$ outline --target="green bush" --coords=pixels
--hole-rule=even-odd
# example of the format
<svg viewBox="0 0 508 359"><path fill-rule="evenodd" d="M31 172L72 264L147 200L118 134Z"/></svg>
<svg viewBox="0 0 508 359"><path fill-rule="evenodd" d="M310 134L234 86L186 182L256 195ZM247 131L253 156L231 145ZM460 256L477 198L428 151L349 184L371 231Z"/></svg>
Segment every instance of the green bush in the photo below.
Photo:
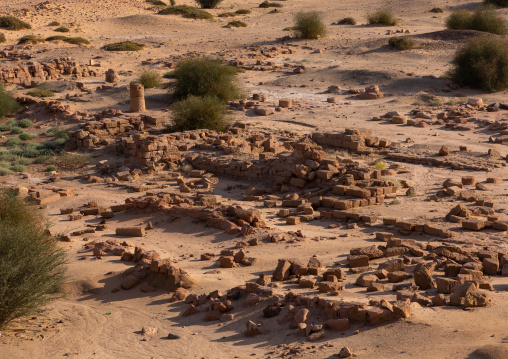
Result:
<svg viewBox="0 0 508 359"><path fill-rule="evenodd" d="M370 14L368 14L367 19L369 24L374 25L374 24L379 25L384 25L393 26L397 24L398 22L390 10L386 9L382 9Z"/></svg>
<svg viewBox="0 0 508 359"><path fill-rule="evenodd" d="M55 35L57 36L52 36L45 39L47 41L63 41L71 44L80 45L87 45L91 43L88 40L81 37L70 37L59 35Z"/></svg>
<svg viewBox="0 0 508 359"><path fill-rule="evenodd" d="M69 32L70 30L66 27L59 27L55 29L54 30L54 31L59 32Z"/></svg>
<svg viewBox="0 0 508 359"><path fill-rule="evenodd" d="M14 172L22 172L26 171L26 167L24 165L20 164L13 164L12 166L11 164L10 170Z"/></svg>
<svg viewBox="0 0 508 359"><path fill-rule="evenodd" d="M1 28L9 30L16 30L31 29L31 25L13 16L1 16L0 19L0 28Z"/></svg>
<svg viewBox="0 0 508 359"><path fill-rule="evenodd" d="M172 71L171 76L176 79L174 95L176 99L183 99L191 95L196 96L203 96L210 95L224 101L236 99L242 97L242 92L235 78L239 70L231 66L223 65L220 60L216 60L205 57L199 58L192 58L180 61L177 65L174 71Z"/></svg>
<svg viewBox="0 0 508 359"><path fill-rule="evenodd" d="M443 10L442 9L438 7L435 7L431 9L430 12L437 13L443 13Z"/></svg>
<svg viewBox="0 0 508 359"><path fill-rule="evenodd" d="M265 1L260 4L259 7L262 8L267 8L274 7L278 8L283 7L283 5L279 3L271 2L265 0Z"/></svg>
<svg viewBox="0 0 508 359"><path fill-rule="evenodd" d="M22 141L27 141L32 139L36 137L35 136L27 133L23 133L18 136Z"/></svg>
<svg viewBox="0 0 508 359"><path fill-rule="evenodd" d="M177 6L171 6L161 10L158 14L165 15L181 15L186 18L196 19L211 20L214 18L211 14L203 10L198 9L194 7L185 5L179 5Z"/></svg>
<svg viewBox="0 0 508 359"><path fill-rule="evenodd" d="M50 26L59 26L61 25L60 22L56 21L52 21L52 22L47 25Z"/></svg>
<svg viewBox="0 0 508 359"><path fill-rule="evenodd" d="M485 4L494 5L501 7L508 7L508 0L485 0Z"/></svg>
<svg viewBox="0 0 508 359"><path fill-rule="evenodd" d="M40 156L35 158L35 159L33 162L33 163L38 164L45 164L54 163L54 157L51 155L42 155Z"/></svg>
<svg viewBox="0 0 508 359"><path fill-rule="evenodd" d="M57 171L57 166L54 165L50 165L46 167L46 171L48 172Z"/></svg>
<svg viewBox="0 0 508 359"><path fill-rule="evenodd" d="M217 7L219 3L220 3L224 0L195 0L196 3L200 5L201 8L209 9L213 9Z"/></svg>
<svg viewBox="0 0 508 359"><path fill-rule="evenodd" d="M392 47L399 50L406 50L410 49L414 47L414 43L410 38L406 37L393 37L389 39L388 44Z"/></svg>
<svg viewBox="0 0 508 359"><path fill-rule="evenodd" d="M172 129L175 131L182 131L200 129L208 129L221 131L230 123L226 117L226 107L225 103L216 97L208 96L201 97L189 96L189 97L174 104L172 118L173 122Z"/></svg>
<svg viewBox="0 0 508 359"><path fill-rule="evenodd" d="M302 38L309 39L315 39L326 36L326 28L320 17L320 15L316 12L305 12L296 14L295 19L295 24L294 28L297 35Z"/></svg>
<svg viewBox="0 0 508 359"><path fill-rule="evenodd" d="M241 21L231 21L224 27L230 28L234 28L247 27L247 24Z"/></svg>
<svg viewBox="0 0 508 359"><path fill-rule="evenodd" d="M26 166L31 164L31 160L27 158L19 157L14 160L14 164Z"/></svg>
<svg viewBox="0 0 508 359"><path fill-rule="evenodd" d="M32 126L33 124L34 123L30 120L26 118L21 120L17 123L17 125L22 128L28 128Z"/></svg>
<svg viewBox="0 0 508 359"><path fill-rule="evenodd" d="M13 172L9 169L4 167L0 167L0 176L7 176L12 174ZM0 263L1 263L1 259L0 258ZM1 313L1 309L0 307L0 311ZM0 291L1 293L1 288ZM0 265L1 267L1 264Z"/></svg>
<svg viewBox="0 0 508 359"><path fill-rule="evenodd" d="M0 328L4 326L14 319L40 311L44 305L54 297L65 280L65 268L66 258L64 250L58 247L55 239L48 235L48 224L40 210L28 204L24 200L9 193L3 193L0 198Z"/></svg>
<svg viewBox="0 0 508 359"><path fill-rule="evenodd" d="M6 42L6 38L4 34L2 33L0 33L0 43L2 43Z"/></svg>
<svg viewBox="0 0 508 359"><path fill-rule="evenodd" d="M5 146L13 148L13 147L17 147L21 145L22 143L21 139L20 139L16 137L10 137L12 138L8 138L4 144Z"/></svg>
<svg viewBox="0 0 508 359"><path fill-rule="evenodd" d="M0 81L0 118L14 113L20 110L22 108L21 107L17 101L6 91L2 83Z"/></svg>
<svg viewBox="0 0 508 359"><path fill-rule="evenodd" d="M24 129L20 127L16 126L13 126L10 133L12 134L16 134L18 135L24 133Z"/></svg>
<svg viewBox="0 0 508 359"><path fill-rule="evenodd" d="M342 25L356 25L357 23L355 19L351 17L347 17L338 21L337 24Z"/></svg>
<svg viewBox="0 0 508 359"><path fill-rule="evenodd" d="M157 71L153 70L143 70L138 80L138 82L142 84L145 88L157 88L161 87L162 83L161 80L161 76Z"/></svg>
<svg viewBox="0 0 508 359"><path fill-rule="evenodd" d="M446 23L448 29L464 29L482 31L500 35L504 35L508 33L508 28L504 19L495 13L495 11L490 8L485 7L481 7L473 13L463 10L456 11L449 16Z"/></svg>
<svg viewBox="0 0 508 359"><path fill-rule="evenodd" d="M54 97L55 95L55 93L49 90L43 89L35 89L30 91L29 91L26 93L30 96L41 98L48 97Z"/></svg>
<svg viewBox="0 0 508 359"><path fill-rule="evenodd" d="M484 36L484 37L474 39L468 44L456 52L453 62L454 66L449 75L458 85L472 87L491 92L499 91L508 88L508 45L506 40Z"/></svg>
<svg viewBox="0 0 508 359"><path fill-rule="evenodd" d="M45 40L35 35L25 35L18 40L18 44L25 44L27 43L32 44L36 44L45 42Z"/></svg>
<svg viewBox="0 0 508 359"><path fill-rule="evenodd" d="M234 12L239 15L243 15L250 14L251 12L251 10L247 9L240 9Z"/></svg>
<svg viewBox="0 0 508 359"><path fill-rule="evenodd" d="M146 45L129 41L126 41L122 42L114 43L103 45L103 49L107 51L138 51L142 50L145 46Z"/></svg>

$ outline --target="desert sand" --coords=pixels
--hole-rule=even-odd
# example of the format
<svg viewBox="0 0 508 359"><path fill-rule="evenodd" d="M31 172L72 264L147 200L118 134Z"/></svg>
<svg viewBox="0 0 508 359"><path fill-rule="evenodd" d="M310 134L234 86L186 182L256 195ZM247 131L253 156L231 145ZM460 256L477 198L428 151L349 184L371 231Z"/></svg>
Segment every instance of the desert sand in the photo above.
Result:
<svg viewBox="0 0 508 359"><path fill-rule="evenodd" d="M253 12L236 18L248 24L246 28L230 29L224 27L231 18L216 17L216 21L157 15L158 8L142 0L50 0L2 0L0 15L14 15L33 25L31 30L3 31L8 41L0 45L0 70L8 70L31 61L43 64L59 58L73 58L79 68L94 71L96 76L59 75L46 82L59 90L53 98L28 101L24 112L16 117L36 120L32 133L43 133L55 125L81 130L103 110L119 111L110 117L136 120L140 114L129 113L129 84L146 68L166 73L182 58L190 55L218 57L247 69L238 76L249 100L272 113L267 116L257 115L253 108L230 109L241 141L253 134L276 137L275 154L288 151L280 138L316 140L312 134L344 133L346 129L362 138L388 139L392 145L353 149L313 142L313 146L321 146L331 164L350 163L372 172L380 159L385 166L376 171L397 183L397 190L370 205L357 208L358 217L338 218L320 199L309 218L280 202L284 199L307 198L309 193L327 187L331 196L325 181L295 187L296 181L276 188L278 177L272 172L254 179L191 166L151 168L101 142L86 146L71 135L72 152L90 154L91 164L79 169L61 168L49 176L44 165L30 165L25 172L0 177L4 187L25 188L31 196L44 189L67 191L65 196L41 206L47 215L55 235L69 238L59 244L68 252L68 280L62 297L50 303L43 313L13 321L0 335L0 358L278 358L333 358L346 346L356 358L508 358L508 263L504 277L502 267L507 256L508 161L506 108L490 113L484 105L506 102L507 91L488 93L454 86L445 76L457 49L478 33L472 31L454 32L445 30L445 18L456 9L474 9L479 3L460 0L427 2L409 1L369 1L293 0L276 2L283 5L279 12L257 7L261 1L223 1L211 14L247 9ZM271 293L252 305L245 305L246 294L231 302L234 309L205 322L210 299L194 315L181 316L191 305L184 300L171 301L175 289L155 285L143 292L143 282L126 291L122 286L126 271L137 266L110 252L93 253L94 244L109 241L116 249L124 239L130 246L155 251L193 279L188 295L227 291L257 281L261 273L270 278L280 259L320 260L313 277L321 281L323 271L341 268L340 289L326 293L299 286L298 276L272 282ZM400 301L387 278L378 280L385 288L373 293L355 284L362 271L352 271L347 259L351 249L372 246L391 247L375 233L389 233L400 241L392 246L403 250L393 257L372 258L364 273L373 274L382 262L400 257L410 275L403 283L427 299L407 302L411 314L393 318L381 301ZM200 193L215 196L211 208L237 206L260 214L259 221L235 221L238 231L229 234L214 221L200 220L173 209L181 204L134 206L107 219L104 230L72 236L77 231L96 228L105 217L98 214L72 220L60 210L73 207L75 214L92 202L108 208L168 194L190 201L190 207L201 209L195 195ZM349 329L333 330L325 325L323 337L311 342L302 327L291 328L289 306L310 308L306 326L323 325L330 319L317 303L306 306L287 301L278 317L265 318L262 309L290 293L331 299L380 309L390 317L380 321L350 318ZM421 262L437 264L433 277L444 277L446 263L478 263L481 278L463 277L462 282L481 284L475 291L488 299L485 305L435 305L428 300L440 294L437 289L417 290L412 278L413 269ZM160 120L146 128L144 133L159 137L172 112L167 89L145 89L147 116ZM327 24L328 36L315 40L296 39L288 30L297 12L316 10ZM57 34L49 23L56 20L71 30L63 35L85 37L92 44L79 46L58 42L16 45L19 38L30 33L44 38ZM213 156L255 162L261 155L230 142L206 148ZM367 26L366 14L380 8L390 8L400 21L397 26ZM466 229L446 215L459 204L473 212L459 220L477 220L488 226L479 230ZM240 251L257 260L251 265L220 266L221 250ZM129 40L147 45L140 52L109 52L102 49L105 44ZM396 51L386 45L392 34L410 36L418 46L408 51ZM501 266L495 274L482 273L482 250L497 254ZM117 236L116 228L149 226L143 238ZM437 114L463 110L463 122L443 122ZM362 100L361 91L376 84L384 97ZM27 86L15 82L6 84L16 97L26 99ZM457 260L435 253L443 246L466 257ZM278 213L285 207L302 223L292 225ZM206 176L203 171L193 176L188 170L206 170L212 185L189 182ZM472 175L476 183L442 187L447 178L458 183ZM133 132L112 134L112 144L133 138ZM116 83L105 83L105 71L113 68L119 75ZM259 324L260 334L247 336L246 322ZM334 25L341 17L355 17L357 25ZM56 101L69 108L53 110L43 101ZM408 229L385 220L394 218L413 224ZM396 110L405 123L382 116ZM280 99L292 99L292 108L278 108ZM173 177L176 172L189 186L187 192ZM443 145L451 148L449 156L437 156ZM179 147L184 156L200 151L198 145L187 151ZM428 222L445 231L423 229ZM191 0L177 0L177 5L195 5ZM204 253L214 253L212 260L201 260ZM432 7L442 7L444 13L430 13ZM508 9L496 10L508 21ZM280 241L269 240L278 233L286 236ZM254 94L264 95L260 102L252 99ZM468 190L472 201L459 193ZM122 180L118 173L132 170ZM260 245L247 245L256 237ZM197 142L187 138L175 142Z"/></svg>

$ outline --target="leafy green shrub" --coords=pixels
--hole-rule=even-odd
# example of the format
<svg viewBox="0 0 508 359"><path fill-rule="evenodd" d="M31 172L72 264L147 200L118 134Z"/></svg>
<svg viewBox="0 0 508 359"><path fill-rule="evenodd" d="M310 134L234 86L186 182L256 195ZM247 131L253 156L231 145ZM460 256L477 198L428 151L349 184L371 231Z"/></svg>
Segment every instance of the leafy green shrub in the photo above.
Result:
<svg viewBox="0 0 508 359"><path fill-rule="evenodd" d="M165 15L181 15L186 18L196 19L211 20L215 17L206 11L190 6L184 5L179 5L177 6L171 6L161 10L158 14Z"/></svg>
<svg viewBox="0 0 508 359"><path fill-rule="evenodd" d="M59 26L61 25L60 22L56 21L53 21L49 23L48 26Z"/></svg>
<svg viewBox="0 0 508 359"><path fill-rule="evenodd" d="M374 25L384 25L393 26L397 24L398 22L390 10L386 9L383 9L367 15L367 20L369 24Z"/></svg>
<svg viewBox="0 0 508 359"><path fill-rule="evenodd" d="M501 7L508 7L508 0L485 0L486 5L487 4L494 5Z"/></svg>
<svg viewBox="0 0 508 359"><path fill-rule="evenodd" d="M443 13L443 10L442 9L438 7L435 7L431 9L430 12L437 13Z"/></svg>
<svg viewBox="0 0 508 359"><path fill-rule="evenodd" d="M508 28L503 18L496 14L492 8L482 7L471 13L465 10L460 10L453 13L447 18L446 24L448 29L466 29L487 32L499 35L503 35L508 33Z"/></svg>
<svg viewBox="0 0 508 359"><path fill-rule="evenodd" d="M196 3L200 5L201 8L210 9L216 8L218 5L218 4L222 2L224 0L195 0Z"/></svg>
<svg viewBox="0 0 508 359"><path fill-rule="evenodd" d="M66 27L61 26L63 27L59 27L53 30L57 32L62 32L62 33L71 31Z"/></svg>
<svg viewBox="0 0 508 359"><path fill-rule="evenodd" d="M15 164L22 165L26 166L31 164L31 160L27 158L19 157L13 161L14 163Z"/></svg>
<svg viewBox="0 0 508 359"><path fill-rule="evenodd" d="M18 135L24 133L24 129L20 127L16 126L13 126L10 133L12 134L16 134Z"/></svg>
<svg viewBox="0 0 508 359"><path fill-rule="evenodd" d="M35 136L27 133L23 133L19 135L19 138L23 141L27 141L32 139L36 137Z"/></svg>
<svg viewBox="0 0 508 359"><path fill-rule="evenodd" d="M45 164L54 163L54 157L51 155L42 155L40 156L35 158L35 159L33 162L33 163L38 164Z"/></svg>
<svg viewBox="0 0 508 359"><path fill-rule="evenodd" d="M277 8L283 7L283 5L279 3L271 2L265 0L265 1L260 4L259 7L262 8L278 7Z"/></svg>
<svg viewBox="0 0 508 359"><path fill-rule="evenodd" d="M232 100L241 97L242 93L236 81L235 77L239 70L231 66L223 65L220 60L216 60L205 57L199 58L192 58L180 61L177 65L171 76L176 79L174 96L178 99L183 99L190 95L197 96L201 96L210 95L224 101Z"/></svg>
<svg viewBox="0 0 508 359"><path fill-rule="evenodd" d="M16 147L20 146L22 142L21 139L20 139L16 137L10 137L12 138L8 138L4 144L5 146L10 147Z"/></svg>
<svg viewBox="0 0 508 359"><path fill-rule="evenodd" d="M2 43L6 42L6 38L4 34L2 33L0 33L0 43Z"/></svg>
<svg viewBox="0 0 508 359"><path fill-rule="evenodd" d="M47 231L48 227L47 222L40 211L23 200L8 193L1 194L0 207L0 326L1 328L14 319L30 314L38 312L58 291L65 279L65 268L66 258L64 250L58 247L55 239L50 236Z"/></svg>
<svg viewBox="0 0 508 359"><path fill-rule="evenodd" d="M508 43L504 40L485 36L483 37L474 39L468 44L456 52L453 62L454 67L449 74L452 79L458 84L462 86L467 86L491 92L502 90L508 88Z"/></svg>
<svg viewBox="0 0 508 359"><path fill-rule="evenodd" d="M406 37L393 37L389 39L388 44L392 47L399 50L406 50L410 49L414 47L414 43L410 38Z"/></svg>
<svg viewBox="0 0 508 359"><path fill-rule="evenodd" d="M22 108L21 107L17 101L6 91L2 83L0 81L0 118L4 117L4 116L12 114L20 110Z"/></svg>
<svg viewBox="0 0 508 359"><path fill-rule="evenodd" d="M25 158L37 158L43 156L48 156L53 154L53 148L57 148L52 142L52 146L48 144L44 143L45 144L37 143L29 143L23 148L19 148L19 150L13 151L11 149L11 153L18 155Z"/></svg>
<svg viewBox="0 0 508 359"><path fill-rule="evenodd" d="M145 46L146 45L129 41L126 41L122 42L114 43L103 45L103 49L107 51L138 51L142 50Z"/></svg>
<svg viewBox="0 0 508 359"><path fill-rule="evenodd" d="M208 129L222 131L229 123L226 117L226 106L224 102L217 98L212 96L197 97L195 96L189 96L189 97L174 104L173 111L173 124L172 129L176 131L180 131L200 129Z"/></svg>
<svg viewBox="0 0 508 359"><path fill-rule="evenodd" d="M9 168L14 172L22 172L26 171L26 167L24 165L20 164L14 164Z"/></svg>
<svg viewBox="0 0 508 359"><path fill-rule="evenodd" d="M26 118L21 120L17 123L17 125L22 128L28 128L32 126L33 124L34 123L30 120Z"/></svg>
<svg viewBox="0 0 508 359"><path fill-rule="evenodd" d="M356 25L357 23L355 19L351 17L347 17L338 21L337 24L342 25Z"/></svg>
<svg viewBox="0 0 508 359"><path fill-rule="evenodd" d="M51 97L55 96L55 93L49 90L43 89L33 89L35 90L28 91L27 94L34 97L42 98L47 97Z"/></svg>
<svg viewBox="0 0 508 359"><path fill-rule="evenodd" d="M298 36L302 38L309 39L315 39L326 36L326 28L319 15L317 12L306 12L296 14L295 19L295 31Z"/></svg>
<svg viewBox="0 0 508 359"><path fill-rule="evenodd" d="M1 28L9 30L16 30L31 29L31 25L13 16L1 16L0 19L0 28Z"/></svg>
<svg viewBox="0 0 508 359"><path fill-rule="evenodd" d="M90 44L89 40L85 39L81 37L70 37L59 35L55 35L57 36L52 36L45 39L47 41L63 41L71 44L80 45L86 45Z"/></svg>
<svg viewBox="0 0 508 359"><path fill-rule="evenodd" d="M251 10L247 9L240 9L234 12L239 15L243 15L250 14L251 12Z"/></svg>
<svg viewBox="0 0 508 359"><path fill-rule="evenodd" d="M231 21L224 27L231 28L236 28L243 27L247 27L247 24L241 21Z"/></svg>
<svg viewBox="0 0 508 359"><path fill-rule="evenodd" d="M145 88L158 88L162 86L161 78L160 74L157 71L153 70L143 70L138 80L138 82L142 84Z"/></svg>
<svg viewBox="0 0 508 359"><path fill-rule="evenodd" d="M46 171L48 172L57 171L57 166L54 165L50 165L46 167Z"/></svg>
<svg viewBox="0 0 508 359"><path fill-rule="evenodd" d="M35 35L25 35L18 40L18 44L25 44L27 43L32 44L36 44L45 42L45 40Z"/></svg>
<svg viewBox="0 0 508 359"><path fill-rule="evenodd" d="M232 17L239 16L239 14L231 12L225 12L227 13L222 13L217 16L219 17Z"/></svg>
<svg viewBox="0 0 508 359"><path fill-rule="evenodd" d="M0 176L7 176L12 174L13 173L10 169L2 167L0 167ZM0 310L1 312L1 308Z"/></svg>

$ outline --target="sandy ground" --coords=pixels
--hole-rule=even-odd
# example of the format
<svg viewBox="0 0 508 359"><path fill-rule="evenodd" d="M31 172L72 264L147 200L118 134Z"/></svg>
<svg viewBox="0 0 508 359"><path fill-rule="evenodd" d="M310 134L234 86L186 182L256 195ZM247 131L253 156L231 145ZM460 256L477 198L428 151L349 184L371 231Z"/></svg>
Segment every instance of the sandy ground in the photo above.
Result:
<svg viewBox="0 0 508 359"><path fill-rule="evenodd" d="M153 6L141 0L56 0L43 3L32 0L2 0L0 13L13 14L31 23L34 29L18 32L4 31L8 40L0 48L11 48L22 35L31 34L46 37L56 34L47 24L54 20L72 29L66 36L81 36L90 40L91 46L79 47L58 43L18 46L40 62L61 57L74 57L84 64L94 58L102 63L101 72L113 67L122 74L117 90L91 95L86 102L71 102L72 110L93 113L109 108L127 111L129 107L126 85L145 68L151 67L163 73L169 70L159 65L141 65L144 60L171 59L191 53L241 57L251 45L271 46L277 44L276 39L291 34L283 29L292 25L295 13L311 9L319 12L327 25L347 16L355 17L360 25L328 25L328 37L317 40L288 39L296 53L270 59L279 65L285 62L305 64L306 73L292 77L281 71L247 71L239 76L248 94L263 93L270 99L288 98L305 103L305 108L265 117L257 117L235 112L234 119L268 130L286 130L302 133L367 127L380 136L402 141L409 137L417 144L436 152L442 144L457 147L466 143L474 151L485 153L492 147L507 156L507 147L489 142L489 134L481 130L464 132L433 126L425 128L391 125L370 120L392 110L406 113L415 108L414 102L438 96L443 102L481 95L486 104L505 100L507 91L487 95L467 88L444 93L448 80L440 78L449 69L454 52L466 39L436 39L422 35L446 29L443 22L452 10L472 9L478 4L464 1L371 1L293 0L285 2L281 13L270 14L271 9L258 8L260 1L223 1L211 14L250 8L253 13L236 18L249 24L245 29L226 29L227 18L212 22L157 15ZM265 321L265 334L252 338L243 335L247 319L262 320L262 305L246 310L239 308L235 320L227 323L203 322L201 317L182 318L180 314L187 306L181 302L169 303L170 293L159 290L146 294L138 290L112 292L120 283L119 274L131 265L108 256L101 260L94 260L90 253L82 250L83 241L79 238L62 245L69 253L69 283L64 297L51 303L43 314L15 321L0 337L0 358L249 358L278 357L284 350L280 345L300 346L305 350L294 357L311 358L332 358L346 345L360 358L508 358L508 324L504 317L508 310L508 277L493 277L492 304L486 308L471 309L414 307L411 318L380 326L354 326L342 333L333 333L317 343L310 343L288 328L283 330L273 321ZM247 248L248 254L260 260L255 267L219 268L217 263L199 261L200 254L232 248L240 239L187 218L168 220L167 215L132 211L118 215L108 223L108 230L85 237L104 240L115 238L114 229L119 226L153 223L155 227L143 238L130 240L134 244L153 249L172 259L197 280L191 293L208 293L217 289L224 291L273 271L279 258L309 258L316 255L327 267L344 260L350 248L376 243L372 233L383 230L382 226L329 229L326 219L287 228L274 209L263 209L268 227L282 231L301 229L308 238L322 238L291 244L279 243ZM404 218L440 218L447 213L454 201L426 202L421 199L438 191L443 180L470 174L464 171L418 165L403 164L409 172L399 177L413 182L418 194L414 197L399 196L400 205L369 207L371 214ZM74 177L79 173L65 173L58 187L74 187L75 194L45 208L55 233L68 233L83 228L83 223L69 222L59 215L59 209L96 201L102 205L122 204L126 198L139 195L122 186L86 183ZM345 88L363 88L376 83L388 96L372 102L341 94L338 105L328 105L326 89L333 84ZM491 188L489 194L496 202L496 209L508 210L507 167L500 167L488 172L473 173L477 178L500 177L504 182ZM387 47L387 30L408 30L419 46L403 53ZM507 232L484 231L476 233L459 231L460 240L506 246ZM148 111L154 116L167 116L169 97L164 89L146 90ZM392 9L401 22L395 27L367 26L366 13L384 7ZM104 44L124 40L138 41L147 45L145 50L135 53L114 53L101 50ZM213 193L227 201L240 201L245 190L226 191L228 185L249 184L221 178ZM35 166L29 180L14 175L3 180L8 184L41 185L46 175ZM381 296L357 289L349 292L347 299L364 301ZM159 329L154 336L142 336L141 329L148 326ZM104 84L101 77L84 80L88 87ZM425 242L437 240L425 234L417 234L412 238ZM428 12L433 7L443 7L442 15ZM0 67L11 67L11 62L0 58ZM71 90L56 95L59 100L76 91ZM180 335L178 340L166 340L168 333ZM485 114L485 118L499 118L503 113ZM497 11L508 20L508 10ZM176 2L191 5L191 0ZM98 221L85 219L90 225Z"/></svg>

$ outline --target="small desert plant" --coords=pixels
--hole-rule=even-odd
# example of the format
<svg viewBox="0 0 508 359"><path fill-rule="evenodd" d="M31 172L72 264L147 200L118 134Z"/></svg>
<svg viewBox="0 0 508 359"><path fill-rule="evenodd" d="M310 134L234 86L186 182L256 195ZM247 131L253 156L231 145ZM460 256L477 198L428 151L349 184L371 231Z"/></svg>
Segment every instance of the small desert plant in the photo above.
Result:
<svg viewBox="0 0 508 359"><path fill-rule="evenodd" d="M501 7L508 7L508 0L485 0L485 3L491 5L495 5Z"/></svg>
<svg viewBox="0 0 508 359"><path fill-rule="evenodd" d="M388 44L392 47L399 50L406 50L410 49L414 47L414 43L410 38L406 37L393 37L389 39Z"/></svg>
<svg viewBox="0 0 508 359"><path fill-rule="evenodd" d="M54 31L59 32L69 32L70 30L66 27L59 27L55 29L54 30Z"/></svg>
<svg viewBox="0 0 508 359"><path fill-rule="evenodd" d="M219 17L234 17L239 15L239 14L231 12L225 12L227 13L222 13L217 16Z"/></svg>
<svg viewBox="0 0 508 359"><path fill-rule="evenodd" d="M240 9L234 12L237 14L240 15L250 14L251 12L251 10L247 9Z"/></svg>
<svg viewBox="0 0 508 359"><path fill-rule="evenodd" d="M200 5L201 8L209 9L213 9L217 7L219 3L220 3L224 0L195 0L196 3Z"/></svg>
<svg viewBox="0 0 508 359"><path fill-rule="evenodd" d="M60 22L56 21L53 21L49 23L48 26L59 26L61 25Z"/></svg>
<svg viewBox="0 0 508 359"><path fill-rule="evenodd" d="M396 25L398 21L397 20L389 9L383 9L367 15L367 19L369 24L374 25L385 25L392 26Z"/></svg>
<svg viewBox="0 0 508 359"><path fill-rule="evenodd" d="M158 14L165 15L181 15L186 18L199 19L207 20L211 20L215 17L209 13L205 11L191 6L183 5L179 5L177 6L171 6L161 10Z"/></svg>
<svg viewBox="0 0 508 359"><path fill-rule="evenodd" d="M13 172L9 169L4 167L0 167L0 176L7 176L12 174Z"/></svg>
<svg viewBox="0 0 508 359"><path fill-rule="evenodd" d="M160 74L157 71L153 70L143 70L138 80L138 82L142 84L145 88L158 88L162 86L161 78Z"/></svg>
<svg viewBox="0 0 508 359"><path fill-rule="evenodd" d="M449 74L452 79L458 84L462 86L467 86L491 92L502 90L508 87L508 45L506 40L488 37L483 37L474 39L468 44L456 52L453 62L454 67Z"/></svg>
<svg viewBox="0 0 508 359"><path fill-rule="evenodd" d="M45 89L35 89L28 92L26 93L30 96L42 98L47 97L51 97L55 96L55 93L49 90Z"/></svg>
<svg viewBox="0 0 508 359"><path fill-rule="evenodd" d="M24 165L20 164L14 164L9 168L14 172L22 172L26 171L26 167Z"/></svg>
<svg viewBox="0 0 508 359"><path fill-rule="evenodd" d="M302 38L309 39L315 39L326 36L326 28L320 17L320 15L316 12L305 12L296 14L295 19L295 31L298 36Z"/></svg>
<svg viewBox="0 0 508 359"><path fill-rule="evenodd" d="M428 102L428 106L434 107L438 107L443 106L443 102L439 99L434 99Z"/></svg>
<svg viewBox="0 0 508 359"><path fill-rule="evenodd" d="M16 126L13 126L11 129L10 133L12 134L16 134L18 135L24 133L24 129L20 127Z"/></svg>
<svg viewBox="0 0 508 359"><path fill-rule="evenodd" d="M19 135L19 139L21 139L23 141L27 141L32 139L36 136L27 133L23 133Z"/></svg>
<svg viewBox="0 0 508 359"><path fill-rule="evenodd" d="M30 120L26 118L21 120L17 123L17 125L22 128L28 128L32 126L33 124L34 123Z"/></svg>
<svg viewBox="0 0 508 359"><path fill-rule="evenodd" d="M91 43L87 40L81 37L70 37L59 35L55 35L57 36L53 36L46 38L46 41L63 41L71 44L80 45L87 45Z"/></svg>
<svg viewBox="0 0 508 359"><path fill-rule="evenodd" d="M222 131L229 123L226 117L226 107L225 103L216 97L208 96L201 97L189 96L189 97L174 104L172 117L173 123L172 129L175 131L180 131L200 129L208 129Z"/></svg>
<svg viewBox="0 0 508 359"><path fill-rule="evenodd" d="M9 30L16 30L31 29L31 25L13 16L1 16L0 19L0 28L1 28Z"/></svg>
<svg viewBox="0 0 508 359"><path fill-rule="evenodd" d="M442 9L438 7L435 7L431 9L430 12L437 13L443 13L443 10Z"/></svg>
<svg viewBox="0 0 508 359"><path fill-rule="evenodd" d="M69 139L68 130L64 129L60 127L56 126L57 127L53 127L46 132L46 135L51 136L55 138L52 142L55 146L59 147L63 147L67 142ZM47 146L51 146L52 145L47 144Z"/></svg>
<svg viewBox="0 0 508 359"><path fill-rule="evenodd" d="M347 17L338 21L337 24L342 25L356 25L357 23L355 19L351 17Z"/></svg>
<svg viewBox="0 0 508 359"><path fill-rule="evenodd" d="M107 51L138 51L142 50L145 46L146 45L129 41L126 41L122 42L114 43L103 45L103 49Z"/></svg>
<svg viewBox="0 0 508 359"><path fill-rule="evenodd" d="M463 10L456 11L449 16L446 23L448 29L465 29L481 31L501 35L508 33L508 29L506 23L503 18L496 14L495 11L487 7L481 7L473 13Z"/></svg>
<svg viewBox="0 0 508 359"><path fill-rule="evenodd" d="M6 142L3 144L7 147L11 147L12 148L20 146L22 142L21 139L20 139L16 137L10 137L12 138L8 138Z"/></svg>
<svg viewBox="0 0 508 359"><path fill-rule="evenodd" d="M284 6L283 5L279 3L271 2L267 1L263 1L259 6L261 8L266 8L275 7L279 8Z"/></svg>
<svg viewBox="0 0 508 359"><path fill-rule="evenodd" d="M50 165L46 167L46 171L48 172L57 171L57 166L54 165Z"/></svg>
<svg viewBox="0 0 508 359"><path fill-rule="evenodd" d="M18 40L18 44L23 44L27 43L32 44L36 44L45 42L45 40L35 35L25 35Z"/></svg>
<svg viewBox="0 0 508 359"><path fill-rule="evenodd" d="M58 247L56 241L47 233L48 225L42 213L19 197L15 197L10 193L2 193L0 203L0 328L14 319L40 311L45 304L57 293L65 278L65 268L66 258L64 250Z"/></svg>
<svg viewBox="0 0 508 359"><path fill-rule="evenodd" d="M152 5L159 6L167 6L167 4L159 0L146 0L147 3L151 3Z"/></svg>
<svg viewBox="0 0 508 359"><path fill-rule="evenodd" d="M58 167L63 169L70 170L74 170L86 167L90 165L93 161L93 157L87 154L71 153L66 152L56 157L55 162Z"/></svg>
<svg viewBox="0 0 508 359"><path fill-rule="evenodd" d="M381 161L378 161L373 165L374 169L378 170L382 170L386 169L386 167L385 163Z"/></svg>
<svg viewBox="0 0 508 359"><path fill-rule="evenodd" d="M224 27L231 28L236 28L243 27L247 27L247 24L241 21L231 21Z"/></svg>
<svg viewBox="0 0 508 359"><path fill-rule="evenodd" d="M17 101L10 95L10 93L5 90L3 85L0 81L0 118L5 117L3 116L9 115L18 111L22 108L21 107Z"/></svg>
<svg viewBox="0 0 508 359"><path fill-rule="evenodd" d="M192 58L180 61L171 75L176 81L174 95L176 99L183 99L190 95L197 96L202 96L209 95L217 98L223 101L232 100L241 97L242 93L236 81L235 77L239 70L231 66L223 65L220 60L216 60L205 57L200 58Z"/></svg>
<svg viewBox="0 0 508 359"><path fill-rule="evenodd" d="M4 34L2 33L0 33L0 43L2 43L6 42L6 38Z"/></svg>

